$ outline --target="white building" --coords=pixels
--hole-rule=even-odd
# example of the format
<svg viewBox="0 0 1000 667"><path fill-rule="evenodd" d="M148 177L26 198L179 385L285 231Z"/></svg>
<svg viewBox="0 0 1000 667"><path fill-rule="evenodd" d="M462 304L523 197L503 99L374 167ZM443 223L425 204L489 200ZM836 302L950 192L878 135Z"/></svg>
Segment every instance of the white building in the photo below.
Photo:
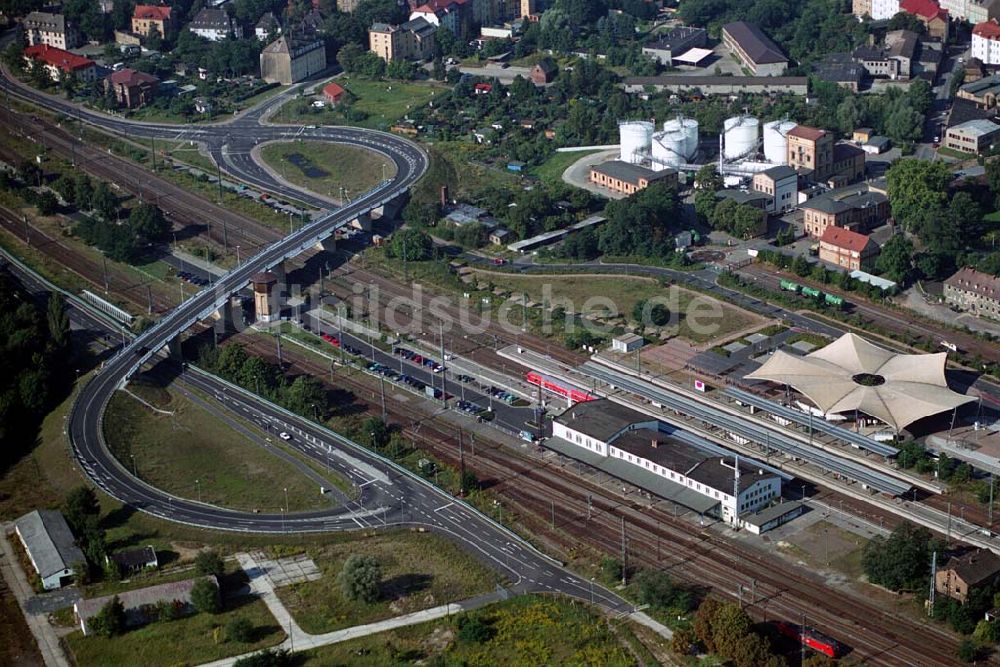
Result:
<svg viewBox="0 0 1000 667"><path fill-rule="evenodd" d="M242 29L238 24L234 24L225 10L204 8L197 13L188 26L188 31L212 41L222 41L232 34L238 39L242 37Z"/></svg>
<svg viewBox="0 0 1000 667"><path fill-rule="evenodd" d="M785 165L777 165L754 175L752 181L753 190L768 195L769 199L766 210L770 213L781 214L796 206L798 197L798 176L795 170Z"/></svg>
<svg viewBox="0 0 1000 667"><path fill-rule="evenodd" d="M620 460L638 467L671 483L717 502L709 512L732 524L737 522L737 517L767 507L781 492L781 478L749 462L703 450L668 434L656 419L609 400L603 399L576 404L560 415L553 421L553 436L602 456Z"/></svg>
<svg viewBox="0 0 1000 667"><path fill-rule="evenodd" d="M871 18L874 20L886 20L891 18L900 12L900 0L871 0Z"/></svg>
<svg viewBox="0 0 1000 667"><path fill-rule="evenodd" d="M632 333L628 333L619 336L615 336L612 340L612 350L616 352L625 353L633 352L642 348L645 342L642 336Z"/></svg>
<svg viewBox="0 0 1000 667"><path fill-rule="evenodd" d="M77 47L80 41L79 33L71 23L65 20L65 15L34 11L25 16L22 24L28 46L42 44L65 50Z"/></svg>
<svg viewBox="0 0 1000 667"><path fill-rule="evenodd" d="M975 25L972 31L972 39L971 54L973 58L978 58L986 65L1000 65L1000 25L993 20Z"/></svg>
<svg viewBox="0 0 1000 667"><path fill-rule="evenodd" d="M69 583L75 573L75 567L81 565L86 566L85 556L75 544L73 535L61 512L50 510L36 510L21 517L15 523L15 531L19 538L32 565L40 578L45 590L57 589Z"/></svg>

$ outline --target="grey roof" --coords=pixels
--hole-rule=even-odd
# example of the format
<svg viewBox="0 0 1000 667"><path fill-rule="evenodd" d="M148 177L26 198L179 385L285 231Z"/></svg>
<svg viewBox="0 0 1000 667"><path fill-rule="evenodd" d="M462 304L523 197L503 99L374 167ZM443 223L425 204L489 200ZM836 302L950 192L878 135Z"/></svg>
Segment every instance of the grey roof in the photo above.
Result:
<svg viewBox="0 0 1000 667"><path fill-rule="evenodd" d="M865 75L865 70L863 66L859 64L851 62L828 61L818 63L815 67L815 73L817 77L824 81L840 83L843 82L851 82L859 85Z"/></svg>
<svg viewBox="0 0 1000 667"><path fill-rule="evenodd" d="M72 567L76 563L85 562L84 554L76 545L71 531L61 512L53 510L36 510L23 516L16 521L15 527L27 551L39 574L43 579Z"/></svg>
<svg viewBox="0 0 1000 667"><path fill-rule="evenodd" d="M66 29L64 15L52 13L33 11L26 16L23 23L26 28L61 33L65 33Z"/></svg>
<svg viewBox="0 0 1000 667"><path fill-rule="evenodd" d="M658 50L665 50L670 51L679 44L699 36L707 36L707 31L701 28L682 26L684 27L676 27L668 31L659 34L656 40L645 45L643 48Z"/></svg>
<svg viewBox="0 0 1000 667"><path fill-rule="evenodd" d="M592 167L593 170L611 177L635 184L641 179L651 180L664 175L675 172L670 168L657 171L641 166L617 160L613 160Z"/></svg>
<svg viewBox="0 0 1000 667"><path fill-rule="evenodd" d="M887 34L886 39L889 55L895 57L902 57L908 59L913 59L915 55L918 43L918 35L912 31L904 30L897 30Z"/></svg>
<svg viewBox="0 0 1000 667"><path fill-rule="evenodd" d="M984 95L988 92L992 92L996 93L1000 88L1000 75L995 74L963 85L960 88L961 91L980 97Z"/></svg>
<svg viewBox="0 0 1000 667"><path fill-rule="evenodd" d="M662 75L647 77L627 77L623 80L625 85L684 85L689 88L694 88L700 85L735 85L746 86L761 85L778 86L807 85L808 77L800 76L711 76Z"/></svg>
<svg viewBox="0 0 1000 667"><path fill-rule="evenodd" d="M760 28L756 25L741 21L726 24L723 28L740 46L750 59L756 64L763 64L788 62L788 58L782 53L777 45L762 32Z"/></svg>
<svg viewBox="0 0 1000 667"><path fill-rule="evenodd" d="M790 177L797 177L797 171L786 165L777 165L767 169L760 173L766 175L772 179L778 181Z"/></svg>
<svg viewBox="0 0 1000 667"><path fill-rule="evenodd" d="M437 30L435 26L422 17L417 18L401 24L400 28L414 33L422 38L434 33Z"/></svg>
<svg viewBox="0 0 1000 667"><path fill-rule="evenodd" d="M836 143L833 148L833 158L834 162L838 162L847 158L852 155L861 155L865 152L856 145L848 143Z"/></svg>
<svg viewBox="0 0 1000 667"><path fill-rule="evenodd" d="M891 140L887 137L879 135L874 135L876 136L871 136L865 144L866 145L873 146L881 148L886 148L891 144Z"/></svg>
<svg viewBox="0 0 1000 667"><path fill-rule="evenodd" d="M146 546L140 548L122 551L110 555L108 558L120 566L127 569L135 569L144 567L151 563L157 563L157 559L155 551L152 546Z"/></svg>
<svg viewBox="0 0 1000 667"><path fill-rule="evenodd" d="M731 495L734 486L735 468L734 458L728 457L724 459L716 456L705 459L685 476L711 488L727 493ZM749 464L740 458L739 465L740 474L739 483L739 491L742 492L758 480L777 477L775 474Z"/></svg>
<svg viewBox="0 0 1000 667"><path fill-rule="evenodd" d="M576 404L555 418L555 421L579 432L584 433L602 442L606 442L621 431L636 423L647 423L656 419L607 399L600 399Z"/></svg>
<svg viewBox="0 0 1000 667"><path fill-rule="evenodd" d="M888 202L887 196L879 192L868 191L857 193L841 199L840 202L847 205L852 208L865 208L882 204Z"/></svg>
<svg viewBox="0 0 1000 667"><path fill-rule="evenodd" d="M836 200L829 196L823 195L809 200L801 206L804 209L810 209L829 214L837 214L847 212L852 208L849 204Z"/></svg>
<svg viewBox="0 0 1000 667"><path fill-rule="evenodd" d="M231 27L231 22L227 12L221 9L204 8L197 13L188 26L189 29L218 30L224 30L228 31Z"/></svg>
<svg viewBox="0 0 1000 667"><path fill-rule="evenodd" d="M952 557L943 569L954 571L969 587L973 587L1000 574L1000 558L988 549L977 549L960 556Z"/></svg>
<svg viewBox="0 0 1000 667"><path fill-rule="evenodd" d="M986 119L974 119L948 128L949 131L958 131L976 137L981 137L995 132L1000 131L1000 125Z"/></svg>
<svg viewBox="0 0 1000 667"><path fill-rule="evenodd" d="M266 12L258 21L255 27L257 28L270 29L278 27L278 21L272 12Z"/></svg>
<svg viewBox="0 0 1000 667"><path fill-rule="evenodd" d="M371 25L370 32L387 33L395 31L397 29L396 26L381 22L376 22Z"/></svg>
<svg viewBox="0 0 1000 667"><path fill-rule="evenodd" d="M858 46L853 52L853 57L858 60L888 60L888 54L886 50L880 48L869 46Z"/></svg>
<svg viewBox="0 0 1000 667"><path fill-rule="evenodd" d="M716 192L716 197L722 199L730 199L741 204L751 204L754 202L768 201L771 197L766 194L752 190L747 191L734 189L724 189Z"/></svg>
<svg viewBox="0 0 1000 667"><path fill-rule="evenodd" d="M684 475L706 459L706 453L700 450L658 431L647 429L638 429L624 434L613 442L613 446L621 450L648 460L659 465Z"/></svg>
<svg viewBox="0 0 1000 667"><path fill-rule="evenodd" d="M741 515L741 519L745 522L759 527L794 512L796 515L804 511L804 505L799 501L794 501L790 502L782 502L763 509L757 512L750 514Z"/></svg>

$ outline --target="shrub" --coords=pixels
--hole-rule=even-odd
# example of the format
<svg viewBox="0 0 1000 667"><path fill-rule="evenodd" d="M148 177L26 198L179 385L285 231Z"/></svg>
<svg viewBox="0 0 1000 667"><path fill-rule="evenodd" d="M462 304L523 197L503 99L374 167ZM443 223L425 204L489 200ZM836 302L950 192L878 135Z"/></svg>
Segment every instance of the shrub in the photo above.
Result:
<svg viewBox="0 0 1000 667"><path fill-rule="evenodd" d="M290 667L293 663L292 657L286 650L280 649L268 649L244 658L239 659L234 662L234 667Z"/></svg>
<svg viewBox="0 0 1000 667"><path fill-rule="evenodd" d="M255 629L253 625L249 619L242 617L238 617L229 621L225 627L225 636L227 642L247 643L251 643L253 640Z"/></svg>
<svg viewBox="0 0 1000 667"><path fill-rule="evenodd" d="M221 556L216 552L212 550L206 550L198 553L195 558L195 567L198 573L202 575L214 575L219 576L224 573L225 565Z"/></svg>
<svg viewBox="0 0 1000 667"><path fill-rule="evenodd" d="M477 643L482 643L487 641L493 636L493 632L492 628L477 616L460 616L457 621L458 633L458 637L462 642Z"/></svg>
<svg viewBox="0 0 1000 667"><path fill-rule="evenodd" d="M99 635L107 637L113 637L121 634L125 628L125 614L124 607L117 595L102 607L100 611L89 621L89 625L92 632Z"/></svg>
<svg viewBox="0 0 1000 667"><path fill-rule="evenodd" d="M217 585L208 579L201 579L193 585L191 592L191 597L192 603L196 610L203 613L209 613L214 614L221 611L221 599Z"/></svg>
<svg viewBox="0 0 1000 667"><path fill-rule="evenodd" d="M342 570L338 576L338 582L346 598L350 600L359 601L370 603L376 601L379 595L379 585L381 578L381 570L378 562L374 557L366 555L352 554L346 561Z"/></svg>

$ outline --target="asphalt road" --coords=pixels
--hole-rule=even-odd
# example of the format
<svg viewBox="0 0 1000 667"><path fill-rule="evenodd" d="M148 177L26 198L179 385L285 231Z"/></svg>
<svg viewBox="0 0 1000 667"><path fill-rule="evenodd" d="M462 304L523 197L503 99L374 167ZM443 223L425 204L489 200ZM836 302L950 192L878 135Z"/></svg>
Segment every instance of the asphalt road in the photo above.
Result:
<svg viewBox="0 0 1000 667"><path fill-rule="evenodd" d="M290 433L294 447L324 464L336 466L364 490L356 506L346 505L328 510L300 513L253 513L236 511L176 497L154 488L134 477L108 452L103 439L102 415L110 398L137 371L141 363L247 283L253 274L271 267L311 245L317 235L331 232L412 186L427 171L428 159L423 150L408 140L384 133L354 128L329 127L304 132L310 138L357 146L381 152L395 162L396 175L381 187L299 229L219 279L213 288L202 290L119 350L78 393L66 425L73 452L86 474L109 495L141 511L179 523L213 529L273 534L319 532L394 526L420 526L451 537L483 561L508 575L515 591L557 591L627 613L632 607L612 592L576 576L510 531L424 480L331 431L210 376L187 369L180 374L185 382L217 399L219 407L274 430ZM173 138L181 134L225 155L227 146L237 146L235 174L274 193L293 196L319 207L326 202L272 181L266 171L252 163L249 147L256 141L304 134L257 123L261 112L247 114L229 123L188 129L164 125L131 123L114 117L79 110L60 99L21 87L18 81L16 95L122 135ZM107 329L109 324L71 308L71 317L83 326Z"/></svg>

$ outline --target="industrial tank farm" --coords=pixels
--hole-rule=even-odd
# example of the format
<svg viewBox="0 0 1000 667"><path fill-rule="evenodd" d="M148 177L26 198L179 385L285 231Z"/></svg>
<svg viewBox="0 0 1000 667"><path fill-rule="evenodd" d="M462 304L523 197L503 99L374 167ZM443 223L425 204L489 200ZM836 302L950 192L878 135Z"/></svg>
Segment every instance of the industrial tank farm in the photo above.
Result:
<svg viewBox="0 0 1000 667"><path fill-rule="evenodd" d="M787 164L787 134L798 125L794 122L787 120L776 120L765 123L763 127L763 149L765 160L769 163L780 165Z"/></svg>
<svg viewBox="0 0 1000 667"><path fill-rule="evenodd" d="M727 119L724 123L724 134L723 157L727 160L735 160L749 156L756 152L760 127L759 120L751 116L737 116Z"/></svg>
<svg viewBox="0 0 1000 667"><path fill-rule="evenodd" d="M620 139L620 160L632 164L640 164L650 155L654 124L647 121L626 121L619 123Z"/></svg>

